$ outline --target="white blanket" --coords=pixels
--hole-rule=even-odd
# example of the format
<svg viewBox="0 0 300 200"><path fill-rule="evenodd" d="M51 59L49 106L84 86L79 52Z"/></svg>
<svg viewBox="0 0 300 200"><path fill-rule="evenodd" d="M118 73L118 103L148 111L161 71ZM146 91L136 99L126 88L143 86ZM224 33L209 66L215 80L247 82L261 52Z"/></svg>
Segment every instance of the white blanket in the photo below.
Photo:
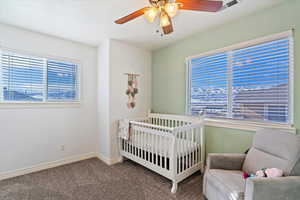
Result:
<svg viewBox="0 0 300 200"><path fill-rule="evenodd" d="M126 119L121 119L123 120L119 120L119 127L118 134L119 132L119 137L126 140L129 140L130 134L130 121Z"/></svg>

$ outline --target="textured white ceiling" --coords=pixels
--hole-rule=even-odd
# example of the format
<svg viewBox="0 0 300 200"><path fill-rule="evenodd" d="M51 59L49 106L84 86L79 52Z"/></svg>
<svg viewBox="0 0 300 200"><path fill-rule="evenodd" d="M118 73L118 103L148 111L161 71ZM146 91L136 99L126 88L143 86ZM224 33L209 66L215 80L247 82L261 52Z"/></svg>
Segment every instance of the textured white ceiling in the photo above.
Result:
<svg viewBox="0 0 300 200"><path fill-rule="evenodd" d="M12 25L30 30L39 32L96 46L105 38L111 38L126 41L135 45L149 49L155 49L165 46L194 33L202 31L216 25L225 23L236 18L249 14L258 10L266 9L285 0L244 0L239 4L218 13L214 13L187 11L181 11L174 19L174 26L175 32L170 35L161 37L156 31L159 28L158 21L151 24L146 21L144 17L140 17L126 24L122 25L114 24L114 20L140 8L149 5L147 0L0 0L0 23Z"/></svg>

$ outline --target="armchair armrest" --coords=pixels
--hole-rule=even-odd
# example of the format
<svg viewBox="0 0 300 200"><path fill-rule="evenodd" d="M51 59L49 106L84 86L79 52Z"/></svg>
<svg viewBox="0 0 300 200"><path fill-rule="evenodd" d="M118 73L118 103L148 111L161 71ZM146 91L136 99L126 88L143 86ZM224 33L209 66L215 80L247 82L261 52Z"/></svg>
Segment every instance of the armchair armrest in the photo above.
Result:
<svg viewBox="0 0 300 200"><path fill-rule="evenodd" d="M242 168L242 166L246 156L246 154L222 154L210 153L212 154L208 154L207 167L209 169L216 169L235 170L241 170Z"/></svg>
<svg viewBox="0 0 300 200"><path fill-rule="evenodd" d="M246 182L245 200L294 200L299 199L300 195L300 176L289 176L289 177L267 178L248 178Z"/></svg>

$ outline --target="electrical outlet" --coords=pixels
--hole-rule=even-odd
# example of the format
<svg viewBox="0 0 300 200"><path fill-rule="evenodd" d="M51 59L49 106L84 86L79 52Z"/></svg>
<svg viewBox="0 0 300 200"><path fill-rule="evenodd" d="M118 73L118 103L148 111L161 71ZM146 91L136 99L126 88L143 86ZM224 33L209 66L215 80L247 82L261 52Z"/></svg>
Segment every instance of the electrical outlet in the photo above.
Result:
<svg viewBox="0 0 300 200"><path fill-rule="evenodd" d="M65 150L65 146L63 145L61 145L60 150L63 151Z"/></svg>

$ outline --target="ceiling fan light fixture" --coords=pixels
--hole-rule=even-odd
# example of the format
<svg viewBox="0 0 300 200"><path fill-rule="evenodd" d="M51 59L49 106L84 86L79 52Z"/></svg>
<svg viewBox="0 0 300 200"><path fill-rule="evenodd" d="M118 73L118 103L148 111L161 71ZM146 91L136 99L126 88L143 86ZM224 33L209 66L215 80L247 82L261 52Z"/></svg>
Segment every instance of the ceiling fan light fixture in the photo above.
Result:
<svg viewBox="0 0 300 200"><path fill-rule="evenodd" d="M163 27L169 26L171 22L170 21L169 16L164 12L163 11L160 17L160 26Z"/></svg>
<svg viewBox="0 0 300 200"><path fill-rule="evenodd" d="M172 17L176 16L177 12L179 8L179 5L176 3L166 3L164 7L164 9L171 18L174 18Z"/></svg>
<svg viewBox="0 0 300 200"><path fill-rule="evenodd" d="M157 15L159 10L155 7L150 7L152 8L147 9L144 14L145 18L151 23L154 22L155 19Z"/></svg>
<svg viewBox="0 0 300 200"><path fill-rule="evenodd" d="M174 31L173 29L172 18L176 16L179 10L205 11L206 12L217 12L238 2L243 0L231 0L232 4L223 5L223 0L148 0L151 6L144 7L129 14L115 21L116 24L123 24L128 22L143 15L150 23L154 22L156 18L159 18L160 25L165 35L172 33Z"/></svg>

